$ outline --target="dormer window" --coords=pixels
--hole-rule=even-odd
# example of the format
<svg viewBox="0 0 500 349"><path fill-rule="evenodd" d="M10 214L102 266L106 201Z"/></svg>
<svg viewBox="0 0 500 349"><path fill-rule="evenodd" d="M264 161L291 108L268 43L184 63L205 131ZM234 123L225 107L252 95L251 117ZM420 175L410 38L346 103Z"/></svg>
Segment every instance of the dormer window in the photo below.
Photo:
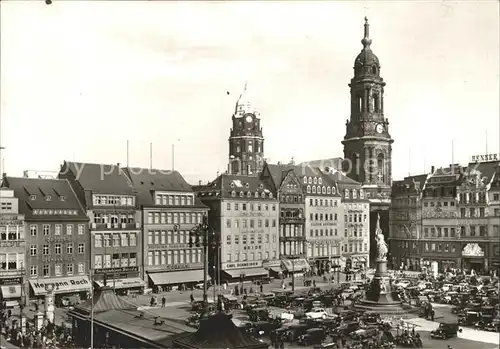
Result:
<svg viewBox="0 0 500 349"><path fill-rule="evenodd" d="M306 189L307 193L311 193L311 187L309 184L307 187L307 191Z"/></svg>
<svg viewBox="0 0 500 349"><path fill-rule="evenodd" d="M244 193L242 190L239 195L241 196L239 197L244 197Z"/></svg>
<svg viewBox="0 0 500 349"><path fill-rule="evenodd" d="M326 194L326 188L324 185L322 188L322 194Z"/></svg>
<svg viewBox="0 0 500 349"><path fill-rule="evenodd" d="M319 183L318 182L316 177L314 177L313 182L315 184Z"/></svg>
<svg viewBox="0 0 500 349"><path fill-rule="evenodd" d="M269 198L273 198L273 194L271 193L269 193Z"/></svg>
<svg viewBox="0 0 500 349"><path fill-rule="evenodd" d="M308 180L307 182L307 177L304 177L303 181L305 185L306 183L307 185Z"/></svg>
<svg viewBox="0 0 500 349"><path fill-rule="evenodd" d="M232 191L231 194L232 197L235 197L236 196L236 192L234 191Z"/></svg>
<svg viewBox="0 0 500 349"><path fill-rule="evenodd" d="M249 183L246 183L245 186L245 188L249 188Z"/></svg>
<svg viewBox="0 0 500 349"><path fill-rule="evenodd" d="M318 184L320 184L321 186L322 182L322 178L319 178L318 180Z"/></svg>
<svg viewBox="0 0 500 349"><path fill-rule="evenodd" d="M30 200L32 201L36 200L36 195L30 195Z"/></svg>
<svg viewBox="0 0 500 349"><path fill-rule="evenodd" d="M310 176L308 179L308 184L312 184L312 179Z"/></svg>
<svg viewBox="0 0 500 349"><path fill-rule="evenodd" d="M345 198L348 199L349 197L349 190L347 189L345 189Z"/></svg>
<svg viewBox="0 0 500 349"><path fill-rule="evenodd" d="M332 194L335 194L336 192L336 188L334 187L332 187Z"/></svg>
<svg viewBox="0 0 500 349"><path fill-rule="evenodd" d="M356 190L352 190L352 198L355 199L357 198L357 194Z"/></svg>
<svg viewBox="0 0 500 349"><path fill-rule="evenodd" d="M316 187L314 186L312 186L312 193L316 193Z"/></svg>
<svg viewBox="0 0 500 349"><path fill-rule="evenodd" d="M247 197L250 198L252 197L252 194L249 190L247 193Z"/></svg>
<svg viewBox="0 0 500 349"><path fill-rule="evenodd" d="M261 197L264 198L265 198L265 192L262 192Z"/></svg>
<svg viewBox="0 0 500 349"><path fill-rule="evenodd" d="M61 196L59 197L60 201L65 201L66 199L66 197L65 196Z"/></svg>
<svg viewBox="0 0 500 349"><path fill-rule="evenodd" d="M45 198L46 201L51 201L52 199L53 198L49 195L48 194Z"/></svg>
<svg viewBox="0 0 500 349"><path fill-rule="evenodd" d="M259 197L259 193L257 192L255 192L254 197L257 198Z"/></svg>
<svg viewBox="0 0 500 349"><path fill-rule="evenodd" d="M230 187L233 188L234 188L234 184L235 183L231 182Z"/></svg>
<svg viewBox="0 0 500 349"><path fill-rule="evenodd" d="M360 189L359 193L360 199L364 199L364 193L363 189Z"/></svg>
<svg viewBox="0 0 500 349"><path fill-rule="evenodd" d="M319 186L317 186L317 193L320 194L321 192L321 187Z"/></svg>
<svg viewBox="0 0 500 349"><path fill-rule="evenodd" d="M327 194L331 194L331 188L329 187L327 187Z"/></svg>
<svg viewBox="0 0 500 349"><path fill-rule="evenodd" d="M259 185L260 190L261 189L263 189L263 187L264 187L262 183Z"/></svg>

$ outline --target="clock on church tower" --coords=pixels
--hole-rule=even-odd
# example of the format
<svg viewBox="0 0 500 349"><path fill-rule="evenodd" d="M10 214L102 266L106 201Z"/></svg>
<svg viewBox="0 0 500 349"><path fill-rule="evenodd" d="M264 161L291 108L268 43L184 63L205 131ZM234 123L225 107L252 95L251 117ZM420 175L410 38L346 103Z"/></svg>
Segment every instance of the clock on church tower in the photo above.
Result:
<svg viewBox="0 0 500 349"><path fill-rule="evenodd" d="M390 136L388 119L384 115L384 91L385 83L380 75L380 65L378 57L374 54L371 48L372 41L369 36L369 26L368 21L365 17L364 36L361 41L363 48L354 63L354 76L350 81L351 109L350 118L346 123L346 133L343 141L344 149L344 170L350 178L370 187L387 188L391 186L392 170L391 162L393 141Z"/></svg>

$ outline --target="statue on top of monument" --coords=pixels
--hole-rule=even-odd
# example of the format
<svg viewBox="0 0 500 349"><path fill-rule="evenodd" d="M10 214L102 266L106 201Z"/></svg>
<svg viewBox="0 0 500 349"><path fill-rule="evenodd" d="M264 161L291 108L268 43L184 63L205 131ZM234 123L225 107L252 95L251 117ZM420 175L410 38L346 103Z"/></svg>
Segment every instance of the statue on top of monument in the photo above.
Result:
<svg viewBox="0 0 500 349"><path fill-rule="evenodd" d="M377 259L375 260L382 261L387 261L388 246L386 242L385 241L383 233L380 227L380 215L378 215L377 220L375 235L375 239L377 244Z"/></svg>

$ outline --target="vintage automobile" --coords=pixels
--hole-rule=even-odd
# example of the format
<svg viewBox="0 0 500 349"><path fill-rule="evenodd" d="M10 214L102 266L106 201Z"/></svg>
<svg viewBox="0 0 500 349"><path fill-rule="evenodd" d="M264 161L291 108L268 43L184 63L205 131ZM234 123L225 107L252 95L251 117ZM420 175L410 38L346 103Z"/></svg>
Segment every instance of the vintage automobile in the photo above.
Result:
<svg viewBox="0 0 500 349"><path fill-rule="evenodd" d="M307 319L324 319L328 317L329 316L325 309L323 308L313 308L311 311L306 313L305 315Z"/></svg>
<svg viewBox="0 0 500 349"><path fill-rule="evenodd" d="M466 313L462 314L459 315L458 323L463 326L475 326L475 324L481 320L481 316L480 312L474 311L467 311Z"/></svg>
<svg viewBox="0 0 500 349"><path fill-rule="evenodd" d="M456 337L458 333L463 331L462 330L457 323L440 323L438 328L430 333L431 337L437 339L446 339L454 337Z"/></svg>
<svg viewBox="0 0 500 349"><path fill-rule="evenodd" d="M299 344L305 346L320 344L324 341L326 337L326 333L324 329L320 328L311 328L306 331L303 335L299 336L298 341Z"/></svg>
<svg viewBox="0 0 500 349"><path fill-rule="evenodd" d="M333 329L332 334L333 337L340 337L350 335L351 333L360 329L360 325L359 321L348 321L350 322L345 322L340 324L337 328Z"/></svg>

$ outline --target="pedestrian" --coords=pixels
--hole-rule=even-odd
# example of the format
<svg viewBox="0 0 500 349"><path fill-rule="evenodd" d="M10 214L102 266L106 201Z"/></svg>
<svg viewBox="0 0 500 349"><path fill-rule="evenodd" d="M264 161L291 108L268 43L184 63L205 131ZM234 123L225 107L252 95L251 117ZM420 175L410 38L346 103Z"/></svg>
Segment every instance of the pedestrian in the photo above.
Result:
<svg viewBox="0 0 500 349"><path fill-rule="evenodd" d="M190 302L193 303L195 299L194 300L194 296L191 292L190 297Z"/></svg>
<svg viewBox="0 0 500 349"><path fill-rule="evenodd" d="M154 302L155 300L153 295L150 300L150 306L153 307L154 306Z"/></svg>
<svg viewBox="0 0 500 349"><path fill-rule="evenodd" d="M166 304L166 299L164 295L162 298L162 307L164 308Z"/></svg>
<svg viewBox="0 0 500 349"><path fill-rule="evenodd" d="M240 294L242 295L244 293L244 289L242 284L240 287Z"/></svg>
<svg viewBox="0 0 500 349"><path fill-rule="evenodd" d="M435 312L433 308L431 311L431 315L430 313L431 317L431 321L434 321Z"/></svg>
<svg viewBox="0 0 500 349"><path fill-rule="evenodd" d="M260 293L263 293L263 285L261 282L260 287Z"/></svg>

